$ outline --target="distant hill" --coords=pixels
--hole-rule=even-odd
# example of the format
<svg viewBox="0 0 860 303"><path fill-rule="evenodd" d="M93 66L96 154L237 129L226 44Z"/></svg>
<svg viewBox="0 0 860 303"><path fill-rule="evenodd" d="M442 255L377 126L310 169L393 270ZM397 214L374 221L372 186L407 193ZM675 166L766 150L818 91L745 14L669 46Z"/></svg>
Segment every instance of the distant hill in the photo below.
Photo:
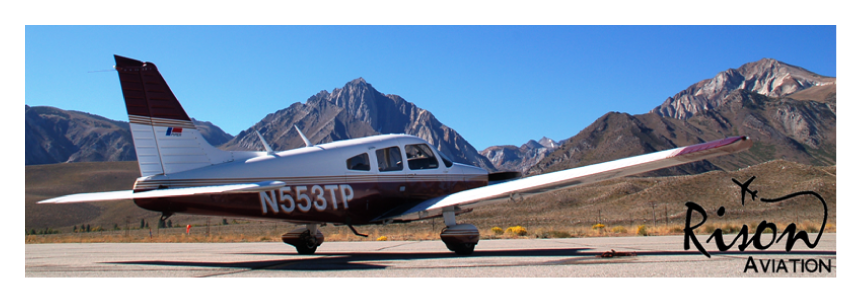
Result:
<svg viewBox="0 0 860 303"><path fill-rule="evenodd" d="M296 103L268 115L259 122L233 137L208 122L194 121L210 144L229 150L263 150L262 145L253 130L258 130L275 150L285 150L304 146L293 126L299 126L314 144L387 133L407 133L423 138L457 161L482 167L491 171L502 170L537 174L596 163L738 135L748 135L755 141L754 146L747 152L653 172L648 175L666 175L696 173L719 169L733 169L776 159L784 159L806 164L830 165L835 163L836 78L817 75L802 68L771 59L764 59L718 73L714 78L703 80L674 95L647 114L633 115L613 112L603 116L571 138L560 141L531 141L521 146L494 146L479 152L454 130L438 121L432 114L399 96L382 94L360 77L331 92L322 91L302 103ZM26 107L26 165L68 162L99 161L126 161L135 159L126 121L114 121L90 114L47 107Z"/></svg>
<svg viewBox="0 0 860 303"><path fill-rule="evenodd" d="M835 78L822 77L806 72L796 75L775 73L779 71L806 71L774 60L764 60L746 65L739 70L731 70L718 74L718 78L734 74L745 74L749 76L738 85L713 86L717 84L738 83L716 79L705 80L678 94L650 113L637 115L613 112L599 118L529 170L529 174L538 174L591 164L739 135L749 136L755 144L748 151L648 173L647 175L672 175L696 173L720 169L731 170L772 160L781 159L812 165L834 165L836 161L836 107ZM822 81L816 86L797 79L818 79ZM698 98L706 95L701 90L721 92L705 99ZM760 86L769 80L772 85L765 90ZM749 88L775 96L771 97L747 89ZM802 84L789 85L788 79ZM683 113L667 108L686 109Z"/></svg>
<svg viewBox="0 0 860 303"><path fill-rule="evenodd" d="M42 106L30 107L25 105L25 165L71 162L118 161L127 161L137 159L135 153L127 122L110 120L103 117L86 113Z"/></svg>
<svg viewBox="0 0 860 303"><path fill-rule="evenodd" d="M200 132L203 137L207 140L207 142L214 146L218 146L223 144L227 142L233 138L233 136L225 132L219 127L210 122L206 121L202 121L192 118L192 122L197 128Z"/></svg>
<svg viewBox="0 0 860 303"><path fill-rule="evenodd" d="M128 122L111 120L97 115L70 110L66 110L44 106L38 106L32 107L25 105L25 165L30 165L73 162L128 161L136 161L136 155L129 129ZM212 144L217 145L227 141L233 137L225 132L218 127L209 122L193 120L204 138Z"/></svg>
<svg viewBox="0 0 860 303"><path fill-rule="evenodd" d="M663 117L669 117L679 119L688 119L706 110L716 108L724 104L728 101L727 97L734 91L743 90L773 98L782 97L814 87L835 85L836 79L815 74L800 67L795 66L772 59L765 58L758 61L745 64L737 69L729 69L719 73L713 78L700 81L666 100L662 104L651 111Z"/></svg>
<svg viewBox="0 0 860 303"><path fill-rule="evenodd" d="M360 77L331 92L323 91L311 97L304 103L296 103L270 114L250 128L233 137L210 122L192 120L203 136L211 145L228 150L263 150L262 145L253 130L258 130L275 150L288 150L305 145L292 126L297 124L314 144L391 133L404 133L421 137L458 162L472 164L493 171L496 167L454 130L438 121L433 114L396 95L383 95ZM110 120L97 115L48 107L26 107L26 165L72 162L115 161L132 161L136 158L127 122Z"/></svg>
<svg viewBox="0 0 860 303"><path fill-rule="evenodd" d="M74 193L125 190L131 189L135 181L140 175L136 160L123 162L93 162L67 163L25 166L25 227L29 230L34 228L39 229L47 227L69 227L73 225L88 223L103 224L113 223L118 224L123 224L126 216L130 216L135 219L132 223L138 222L142 218L150 219L157 216L157 213L144 210L134 205L132 201L41 205L35 203L41 200Z"/></svg>
<svg viewBox="0 0 860 303"><path fill-rule="evenodd" d="M532 166L536 164L560 146L560 143L548 138L544 137L539 141L531 140L519 147L511 145L495 146L488 147L479 153L486 157L498 170L505 171L516 171L525 174Z"/></svg>

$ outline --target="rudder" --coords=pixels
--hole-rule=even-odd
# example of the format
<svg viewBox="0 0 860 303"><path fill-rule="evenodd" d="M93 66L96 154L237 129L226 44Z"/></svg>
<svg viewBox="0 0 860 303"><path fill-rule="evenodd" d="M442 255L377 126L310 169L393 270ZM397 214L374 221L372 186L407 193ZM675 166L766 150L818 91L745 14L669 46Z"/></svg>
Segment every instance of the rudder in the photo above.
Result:
<svg viewBox="0 0 860 303"><path fill-rule="evenodd" d="M232 153L220 150L210 145L200 134L174 95L154 64L114 55L124 98L129 118L129 124L142 176L174 173L226 162L233 161Z"/></svg>

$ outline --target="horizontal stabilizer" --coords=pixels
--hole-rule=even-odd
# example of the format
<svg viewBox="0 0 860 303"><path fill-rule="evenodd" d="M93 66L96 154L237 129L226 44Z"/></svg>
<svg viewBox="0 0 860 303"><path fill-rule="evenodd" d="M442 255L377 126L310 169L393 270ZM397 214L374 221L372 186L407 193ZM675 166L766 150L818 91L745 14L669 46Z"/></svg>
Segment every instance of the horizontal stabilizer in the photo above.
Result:
<svg viewBox="0 0 860 303"><path fill-rule="evenodd" d="M87 202L112 201L132 199L154 198L184 196L202 194L227 193L242 193L257 192L275 189L285 186L285 183L280 181L262 181L264 182L237 184L232 184L212 186L192 187L169 189L160 189L134 193L132 190L91 193L84 193L68 195L45 200L36 203L40 204L82 203Z"/></svg>
<svg viewBox="0 0 860 303"><path fill-rule="evenodd" d="M122 191L101 192L93 193L82 193L63 196L37 202L37 204L45 204L54 203L52 204L67 203L96 202L101 201L110 201L132 199L134 192L131 190L124 190Z"/></svg>

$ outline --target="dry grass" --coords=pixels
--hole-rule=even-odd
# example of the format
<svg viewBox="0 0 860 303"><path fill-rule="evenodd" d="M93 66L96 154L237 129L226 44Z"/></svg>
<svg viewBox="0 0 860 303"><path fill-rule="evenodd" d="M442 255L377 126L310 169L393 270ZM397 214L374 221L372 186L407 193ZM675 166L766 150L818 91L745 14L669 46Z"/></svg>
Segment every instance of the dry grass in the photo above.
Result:
<svg viewBox="0 0 860 303"><path fill-rule="evenodd" d="M773 161L734 172L715 171L698 175L667 177L631 178L616 179L533 196L516 203L499 203L478 208L470 213L458 216L458 220L462 220L477 226L512 226L521 225L530 230L542 228L549 230L567 228L592 230L593 225L600 223L608 227L623 226L630 232L635 233L638 226L684 226L687 209L684 202L692 201L702 206L708 213L707 224L740 224L763 221L784 223L821 222L823 213L820 202L808 196L794 198L777 203L766 204L759 200L753 201L747 196L745 205L741 205L739 187L732 182L732 177L743 182L752 176L757 176L750 188L758 191L759 198L775 198L795 192L811 190L820 193L827 203L828 211L827 222L836 226L836 182L835 169L825 169L784 161ZM721 206L726 207L726 214L722 217L717 216L716 211ZM691 222L699 222L702 218L695 213Z"/></svg>
<svg viewBox="0 0 860 303"><path fill-rule="evenodd" d="M205 232L205 227L193 228L190 234L185 234L185 228L161 229L153 229L152 236L144 229L112 231L81 233L69 233L46 235L27 235L24 242L29 244L40 243L210 243L257 242L281 242L281 234L296 227L290 224L275 224L267 222L248 222L228 228L217 226L211 227L208 236ZM489 228L481 230L481 239L567 238L683 235L683 225L635 226L618 226L595 229L587 226L571 227L539 227L533 230L526 230L522 233L508 232L497 234ZM353 234L346 226L327 226L321 227L325 235L325 241L397 241L440 240L439 233L423 225L420 223L379 226L359 232L368 232L368 237L360 237ZM706 224L696 230L698 235L710 235L717 228L722 229L724 234L736 234L744 224L730 224ZM797 231L802 230L811 233L817 233L821 223L805 221L797 224ZM778 235L783 232L789 223L777 222ZM757 222L746 223L751 236L755 231ZM825 232L836 232L836 224L827 224ZM774 232L766 229L765 233L769 234ZM419 225L413 230L412 225Z"/></svg>

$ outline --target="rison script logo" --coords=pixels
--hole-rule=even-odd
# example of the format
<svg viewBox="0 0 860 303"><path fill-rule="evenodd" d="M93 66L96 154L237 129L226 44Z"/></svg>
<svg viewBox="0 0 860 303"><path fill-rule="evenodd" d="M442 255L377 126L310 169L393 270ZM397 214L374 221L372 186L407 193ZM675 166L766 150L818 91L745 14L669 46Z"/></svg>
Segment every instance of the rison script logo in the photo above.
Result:
<svg viewBox="0 0 860 303"><path fill-rule="evenodd" d="M733 247L740 239L740 244L736 247L741 251L745 251L750 245L759 250L765 250L777 243L785 243L785 251L789 253L800 239L808 248L815 248L821 239L827 220L828 209L825 201L818 193L811 191L800 191L776 199L760 198L759 201L763 203L775 203L801 196L812 196L821 202L823 213L821 224L818 234L814 241L810 241L808 233L804 231L798 231L795 223L789 224L779 237L776 224L765 220L759 223L753 235L749 236L749 227L744 224L735 238L727 245L721 228L717 228L705 242L709 243L713 240L720 251L726 251ZM789 272L789 268L794 272L814 272L831 271L830 259L825 265L824 260L812 260L794 259L784 260L780 259L770 260L759 260L758 265L750 255L745 266L744 272L750 271L759 272L759 267L765 272ZM696 237L695 230L704 224L708 220L708 215L704 208L694 202L686 202L687 211L684 232L684 249L689 251L691 242L704 255L710 258L710 254L705 249ZM741 188L741 204L745 206L745 198L749 193L752 200L756 200L758 191L748 188L756 176L754 176L742 183L734 179L731 180ZM702 217L701 221L692 226L691 220L694 212L699 213ZM725 207L721 206L717 211L717 216L721 217L726 214ZM771 230L773 234L767 235L766 230ZM762 237L770 238L763 242Z"/></svg>

